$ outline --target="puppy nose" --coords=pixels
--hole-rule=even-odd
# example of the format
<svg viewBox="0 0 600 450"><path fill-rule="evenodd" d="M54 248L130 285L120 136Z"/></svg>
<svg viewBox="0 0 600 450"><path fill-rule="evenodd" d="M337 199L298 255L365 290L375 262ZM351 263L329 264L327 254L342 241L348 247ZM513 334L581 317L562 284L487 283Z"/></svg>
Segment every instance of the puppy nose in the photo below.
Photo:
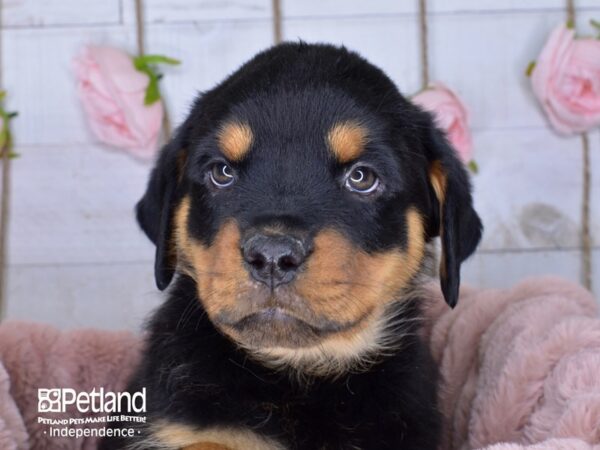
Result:
<svg viewBox="0 0 600 450"><path fill-rule="evenodd" d="M300 240L290 236L284 235L271 235L257 234L248 238L242 246L242 254L251 275L254 279L267 285L272 289L280 285L291 282L295 278L297 271L307 257L307 249L305 244Z"/></svg>

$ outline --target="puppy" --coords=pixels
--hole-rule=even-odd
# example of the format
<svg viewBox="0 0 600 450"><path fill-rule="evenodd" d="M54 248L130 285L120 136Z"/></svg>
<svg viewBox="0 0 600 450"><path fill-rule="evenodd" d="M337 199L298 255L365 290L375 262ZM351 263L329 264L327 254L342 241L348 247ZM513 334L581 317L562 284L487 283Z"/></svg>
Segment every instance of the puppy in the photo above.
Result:
<svg viewBox="0 0 600 450"><path fill-rule="evenodd" d="M440 281L445 300L452 306L457 303L461 264L475 249L481 236L481 222L473 209L467 173L429 115L406 100L384 73L353 52L333 46L297 43L278 45L256 56L215 88L201 95L170 143L162 151L137 210L139 224L156 246L155 277L160 290L170 287L167 300L152 317L143 360L129 388L134 391L147 388L147 420L131 438L106 440L102 448L215 450L334 449L435 449L438 444L441 418L436 405L436 372L428 350L419 337L419 288L429 257L428 248L433 238L441 236Z"/></svg>

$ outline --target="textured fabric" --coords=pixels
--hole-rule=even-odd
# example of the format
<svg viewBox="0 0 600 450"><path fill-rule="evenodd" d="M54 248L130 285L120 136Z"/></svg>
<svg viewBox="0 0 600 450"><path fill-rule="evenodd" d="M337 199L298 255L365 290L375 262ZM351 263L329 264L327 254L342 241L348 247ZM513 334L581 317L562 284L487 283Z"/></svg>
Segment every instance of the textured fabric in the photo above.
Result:
<svg viewBox="0 0 600 450"><path fill-rule="evenodd" d="M9 377L3 365L0 362L0 448L4 450L24 450L29 448L27 432L21 416L21 414L10 393L10 382Z"/></svg>
<svg viewBox="0 0 600 450"><path fill-rule="evenodd" d="M591 448L589 444L600 445L600 321L597 316L597 304L589 292L571 283L555 278L538 278L525 281L509 290L483 290L463 289L458 306L453 310L444 307L441 295L436 288L430 288L432 302L428 311L433 327L429 330L433 355L440 366L442 381L440 397L442 410L447 419L443 449L476 449L507 441L525 446L546 441L546 446L534 446L530 448ZM577 446L570 446L572 442L549 441L554 438L579 438L582 442ZM517 445L492 448L522 448Z"/></svg>
<svg viewBox="0 0 600 450"><path fill-rule="evenodd" d="M479 290L463 288L457 308L449 310L438 288L433 286L426 287L426 324L423 336L429 340L434 358L440 365L441 377L440 396L441 408L447 420L441 449L536 450L600 450L600 324L596 303L588 291L566 281L554 278L538 278L525 281L509 290ZM97 441L90 439L50 438L42 432L47 427L37 423L37 388L68 387L82 392L101 387L114 391L122 390L139 356L141 339L129 333L91 330L60 331L50 326L20 322L5 322L0 327L0 359L7 371L0 366L0 449L94 449Z"/></svg>
<svg viewBox="0 0 600 450"><path fill-rule="evenodd" d="M52 326L22 322L5 322L0 327L0 359L4 365L10 379L10 396L1 396L0 419L11 426L14 436L20 436L18 425L24 423L29 436L29 445L31 449L96 449L96 440L89 438L80 439L51 437L43 432L48 426L37 423L38 413L37 388L72 388L78 392L96 390L103 386L105 390L117 391L122 390L138 358L140 350L139 339L130 333L89 330L60 331ZM21 413L22 422L14 421L9 407L12 396ZM63 419L69 417L92 417L94 413L82 414L52 413L52 419ZM2 450L6 448L26 449L25 439L15 440L15 447L0 446Z"/></svg>

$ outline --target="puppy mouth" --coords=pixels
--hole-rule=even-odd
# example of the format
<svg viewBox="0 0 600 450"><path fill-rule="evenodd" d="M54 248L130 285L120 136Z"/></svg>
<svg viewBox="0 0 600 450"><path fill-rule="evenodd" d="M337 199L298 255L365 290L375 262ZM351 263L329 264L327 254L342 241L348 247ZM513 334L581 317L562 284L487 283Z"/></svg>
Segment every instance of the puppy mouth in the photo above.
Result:
<svg viewBox="0 0 600 450"><path fill-rule="evenodd" d="M227 313L221 313L217 319L218 324L231 331L235 339L241 342L244 346L262 349L272 347L300 348L316 345L325 338L331 335L349 330L356 326L364 318L348 323L342 323L320 318L312 318L308 320L300 317L282 307L276 306L271 306L256 311L246 315L242 318L237 320Z"/></svg>

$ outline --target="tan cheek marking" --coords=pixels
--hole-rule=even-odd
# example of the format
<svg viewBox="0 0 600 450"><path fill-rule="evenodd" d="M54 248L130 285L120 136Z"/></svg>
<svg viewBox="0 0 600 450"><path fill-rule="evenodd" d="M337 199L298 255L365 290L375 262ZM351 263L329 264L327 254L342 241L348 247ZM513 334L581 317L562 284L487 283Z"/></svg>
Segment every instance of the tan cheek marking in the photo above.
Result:
<svg viewBox="0 0 600 450"><path fill-rule="evenodd" d="M246 123L230 122L224 125L220 130L217 135L220 148L224 155L231 161L239 161L243 159L250 149L254 138L251 128Z"/></svg>
<svg viewBox="0 0 600 450"><path fill-rule="evenodd" d="M418 272L425 253L424 228L423 219L416 209L411 208L406 212L407 247L406 251L394 250L380 254L370 255L363 253L359 254L360 262L359 271L357 275L358 280L364 285L356 295L360 296L375 304L392 301Z"/></svg>
<svg viewBox="0 0 600 450"><path fill-rule="evenodd" d="M419 271L425 252L425 247L423 218L416 209L409 209L406 215L408 242L406 251L397 250L371 255L359 250L340 234L332 230L323 231L315 238L315 251L309 260L306 273L298 282L298 293L308 300L315 312L338 321L347 322L363 318L357 325L341 333L337 333L321 341L318 346L298 349L274 347L258 351L257 356L265 363L275 368L284 367L295 367L299 374L328 375L338 376L353 368L367 367L401 337L388 335L386 307L392 300L398 300L398 294Z"/></svg>
<svg viewBox="0 0 600 450"><path fill-rule="evenodd" d="M235 222L231 221L225 223L217 234L211 246L206 246L190 237L187 228L191 200L187 197L182 200L175 214L175 232L178 254L178 259L181 263L181 270L196 280L198 288L198 294L208 314L212 317L223 309L229 309L235 307L235 298L240 284L248 279L247 273L243 266L242 256L240 250L240 232Z"/></svg>
<svg viewBox="0 0 600 450"><path fill-rule="evenodd" d="M367 315L383 304L392 300L418 272L424 255L425 244L423 219L416 209L410 209L405 216L408 236L408 245L406 251L396 249L386 252L369 254L357 248L339 233L333 230L325 230L315 237L315 251L307 263L306 271L299 279L297 288L300 295L308 300L315 312L345 322L353 322Z"/></svg>
<svg viewBox="0 0 600 450"><path fill-rule="evenodd" d="M155 442L160 445L175 449L198 450L283 450L283 446L272 440L246 429L214 428L199 430L186 425L170 423L165 421L157 424L154 428L152 435Z"/></svg>
<svg viewBox="0 0 600 450"><path fill-rule="evenodd" d="M328 145L330 149L337 158L339 162L344 163L354 160L364 151L368 138L368 130L363 126L355 122L344 122L333 126L329 132L327 138Z"/></svg>
<svg viewBox="0 0 600 450"><path fill-rule="evenodd" d="M429 175L430 181L439 203L439 215L440 219L439 228L439 235L443 237L443 221L442 219L447 186L447 177L445 171L442 166L440 161L435 161L430 165ZM440 262L440 275L443 279L447 277L447 273L445 259L442 254ZM442 250L443 252L443 245Z"/></svg>

